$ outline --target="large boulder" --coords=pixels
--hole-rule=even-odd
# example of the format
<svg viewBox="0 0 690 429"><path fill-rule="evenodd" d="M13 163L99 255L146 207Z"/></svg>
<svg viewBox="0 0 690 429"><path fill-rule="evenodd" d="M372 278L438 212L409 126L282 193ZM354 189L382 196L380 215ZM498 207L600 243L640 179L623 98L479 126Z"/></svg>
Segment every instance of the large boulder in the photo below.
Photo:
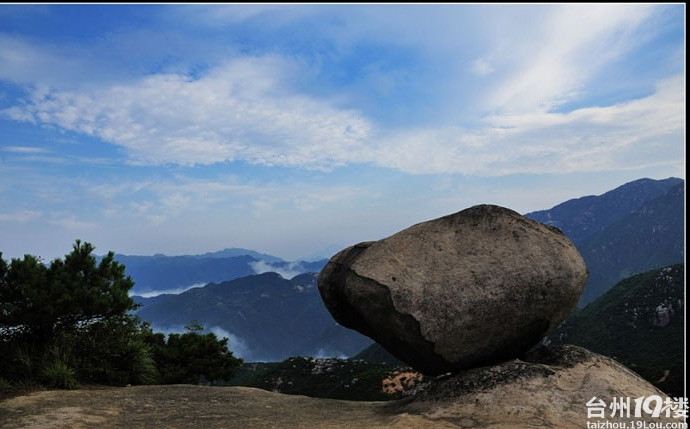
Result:
<svg viewBox="0 0 690 429"><path fill-rule="evenodd" d="M448 216L415 225L380 241L360 243L336 254L321 272L318 279L319 290L327 308L339 323L371 337L394 355L421 372L433 375L508 360L522 355L569 315L581 295L588 273L582 258L569 239L557 229L528 219L509 209L491 205L479 205Z"/></svg>

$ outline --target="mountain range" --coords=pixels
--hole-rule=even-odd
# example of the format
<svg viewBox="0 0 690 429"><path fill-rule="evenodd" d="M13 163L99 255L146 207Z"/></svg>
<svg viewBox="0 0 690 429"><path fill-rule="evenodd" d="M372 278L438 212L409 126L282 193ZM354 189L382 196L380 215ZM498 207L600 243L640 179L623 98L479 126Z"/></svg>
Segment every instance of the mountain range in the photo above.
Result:
<svg viewBox="0 0 690 429"><path fill-rule="evenodd" d="M143 306L136 313L142 319L150 322L157 331L178 331L195 319L211 331L229 338L230 349L248 361L279 361L291 356L350 356L371 344L371 340L354 331L342 327L335 322L323 304L317 288L315 273L302 274L288 280L276 273L269 272L218 283L213 283L178 294L167 294L149 298L134 297L135 301Z"/></svg>
<svg viewBox="0 0 690 429"><path fill-rule="evenodd" d="M524 215L537 221L558 227L571 239L583 257L590 272L590 276L580 301L581 307L594 300L619 281L633 274L679 262L684 259L684 181L677 178L658 180L644 178L631 182L598 196L589 196L569 200L548 210L532 212Z"/></svg>
<svg viewBox="0 0 690 429"><path fill-rule="evenodd" d="M181 330L194 319L230 339L231 349L247 360L281 360L291 356L352 356L373 342L356 332L337 325L325 308L315 285L315 275L328 261L304 262L291 262L250 250L234 248L200 255L170 256L116 256L136 283L134 293L150 296L150 291L172 290L197 286L182 293L161 295L150 298L134 297L142 306L138 311L139 317L152 323L157 330L170 331ZM591 275L579 305L584 306L603 294L620 280L633 274L683 261L684 253L684 181L675 177L663 180L642 179L631 182L598 196L589 196L567 201L550 209L526 214L530 218L559 227L573 241L587 263Z"/></svg>
<svg viewBox="0 0 690 429"><path fill-rule="evenodd" d="M214 252L208 252L203 254L191 255L190 256L198 258L229 258L241 256L250 256L255 259L264 261L270 263L282 263L286 261L275 256L243 248L227 248L222 250ZM166 256L164 255L153 255L156 256Z"/></svg>
<svg viewBox="0 0 690 429"><path fill-rule="evenodd" d="M130 293L141 295L152 295L162 292L177 293L194 286L200 286L212 282L220 282L267 272L277 272L288 278L304 273L320 271L327 261L326 259L311 262L303 261L290 262L277 257L245 249L232 248L216 252L196 255L169 256L158 254L151 256L135 256L116 254L115 259L124 265L126 273L134 280L135 285Z"/></svg>

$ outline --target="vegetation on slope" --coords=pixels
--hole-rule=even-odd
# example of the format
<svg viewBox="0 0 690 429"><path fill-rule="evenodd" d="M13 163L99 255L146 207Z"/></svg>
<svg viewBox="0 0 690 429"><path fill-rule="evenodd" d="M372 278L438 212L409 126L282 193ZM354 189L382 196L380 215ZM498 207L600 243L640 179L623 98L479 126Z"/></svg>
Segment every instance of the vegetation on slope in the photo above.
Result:
<svg viewBox="0 0 690 429"><path fill-rule="evenodd" d="M363 360L319 359L300 357L294 357L278 363L245 363L230 381L230 385L262 388L266 390L289 394L305 395L313 397L367 401L376 401L398 399L412 392L423 380L422 375L407 367L367 362Z"/></svg>
<svg viewBox="0 0 690 429"><path fill-rule="evenodd" d="M678 264L650 271L624 279L602 296L583 309L574 314L550 336L551 342L575 344L604 355L612 357L634 370L657 387L673 396L683 396L684 364L684 264Z"/></svg>

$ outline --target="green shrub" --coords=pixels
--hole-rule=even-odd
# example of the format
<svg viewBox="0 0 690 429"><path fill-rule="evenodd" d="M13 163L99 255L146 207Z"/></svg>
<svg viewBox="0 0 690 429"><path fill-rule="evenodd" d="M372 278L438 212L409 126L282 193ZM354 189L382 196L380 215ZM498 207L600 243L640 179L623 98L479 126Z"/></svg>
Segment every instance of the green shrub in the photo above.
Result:
<svg viewBox="0 0 690 429"><path fill-rule="evenodd" d="M77 338L76 347L80 358L78 366L80 379L92 382L114 385L139 384L152 384L157 382L159 377L152 355L150 346L145 342L143 328L137 320L128 316L125 316L92 324Z"/></svg>
<svg viewBox="0 0 690 429"><path fill-rule="evenodd" d="M162 334L155 334L149 330L146 337L146 341L151 347L156 364L160 373L161 383L166 384L196 384L203 380L208 380L213 384L222 384L231 378L242 363L241 359L236 358L227 347L228 338L218 339L214 333L204 333L202 326L195 322L187 328L187 332L183 334L170 334L167 338Z"/></svg>
<svg viewBox="0 0 690 429"><path fill-rule="evenodd" d="M133 358L131 362L130 379L132 384L155 384L159 382L160 376L150 348L147 346L139 336L130 345L131 350L133 350Z"/></svg>
<svg viewBox="0 0 690 429"><path fill-rule="evenodd" d="M76 379L76 371L64 362L58 359L57 359L45 365L42 371L42 376L45 383L50 387L65 389L73 389L78 387L78 383Z"/></svg>

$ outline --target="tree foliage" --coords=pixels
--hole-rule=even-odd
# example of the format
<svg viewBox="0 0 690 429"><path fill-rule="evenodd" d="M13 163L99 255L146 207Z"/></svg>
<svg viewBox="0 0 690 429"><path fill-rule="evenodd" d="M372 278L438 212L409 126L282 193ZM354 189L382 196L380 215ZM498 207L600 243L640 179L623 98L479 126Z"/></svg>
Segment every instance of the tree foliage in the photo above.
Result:
<svg viewBox="0 0 690 429"><path fill-rule="evenodd" d="M26 254L23 259L13 259L9 265L3 260L0 264L0 332L12 336L29 337L39 343L50 343L58 336L81 329L90 324L109 320L123 315L135 308L135 303L127 294L133 286L133 281L124 275L125 267L114 260L114 255L112 251L97 264L95 257L91 253L94 249L93 245L76 240L71 253L63 259L54 259L48 268L36 257Z"/></svg>
<svg viewBox="0 0 690 429"><path fill-rule="evenodd" d="M203 327L195 323L185 334L173 334L167 339L161 334L157 334L130 313L137 307L128 294L134 282L125 275L125 267L114 260L114 253L110 252L98 262L92 254L94 248L91 244L77 240L71 252L62 259L55 259L47 267L39 258L29 255L6 262L0 253L0 376L3 381L42 382L50 386L68 388L76 386L77 381L118 385L162 382L175 383L197 383L200 379L227 380L241 363L227 348L227 339L220 340L213 334L202 334Z"/></svg>
<svg viewBox="0 0 690 429"><path fill-rule="evenodd" d="M167 338L161 333L150 333L148 341L152 348L154 358L160 373L161 381L166 384L197 383L206 380L210 382L221 382L229 380L243 361L235 357L227 348L228 338L218 339L214 333L203 334L203 326L193 321L184 334L170 334Z"/></svg>

